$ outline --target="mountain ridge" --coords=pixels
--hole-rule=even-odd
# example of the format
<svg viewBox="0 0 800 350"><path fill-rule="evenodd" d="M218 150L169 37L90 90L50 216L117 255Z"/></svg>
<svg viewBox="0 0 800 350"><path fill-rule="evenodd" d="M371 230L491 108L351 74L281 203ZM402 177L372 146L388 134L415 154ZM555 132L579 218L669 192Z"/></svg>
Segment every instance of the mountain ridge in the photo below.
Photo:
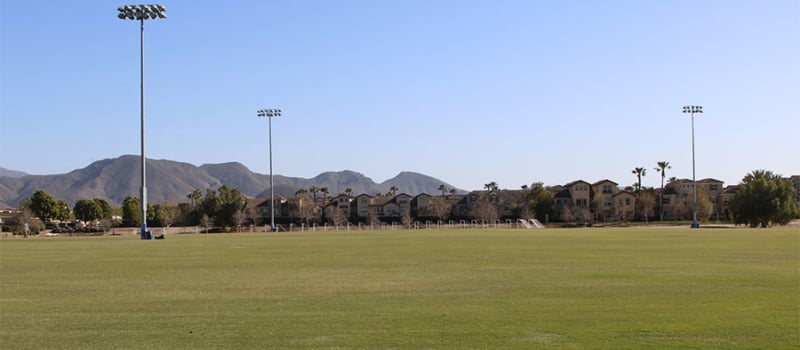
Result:
<svg viewBox="0 0 800 350"><path fill-rule="evenodd" d="M79 199L104 199L115 205L120 205L126 196L138 197L141 184L140 171L140 157L135 155L124 155L119 157L98 160L80 169L76 169L64 174L46 175L30 175L20 171L5 169L0 174L0 207L16 207L40 188L56 198L64 200L72 206ZM192 190L199 189L204 193L207 188L216 189L225 184L238 189L247 197L269 198L269 176L255 173L239 162L196 165L178 161L147 158L147 186L149 203L156 204L171 200L182 202ZM310 179L278 175L273 176L275 194L286 197L291 196L299 189L312 187L327 188L331 197L351 189L354 195L385 193L394 185L400 193L415 195L422 193L434 194L439 192L438 187L443 184L449 188L454 187L441 180L417 172L403 171L393 178L377 183L369 177L353 170L325 171Z"/></svg>

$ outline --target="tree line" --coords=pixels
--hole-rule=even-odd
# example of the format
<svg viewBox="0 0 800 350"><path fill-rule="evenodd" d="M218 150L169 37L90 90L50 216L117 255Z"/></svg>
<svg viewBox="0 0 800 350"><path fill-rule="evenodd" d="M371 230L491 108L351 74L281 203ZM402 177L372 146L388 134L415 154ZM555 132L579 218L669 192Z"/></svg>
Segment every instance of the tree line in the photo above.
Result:
<svg viewBox="0 0 800 350"><path fill-rule="evenodd" d="M151 226L168 227L177 224L185 226L218 227L230 227L255 223L258 213L248 212L248 199L237 189L226 184L216 190L208 188L204 194L197 188L187 195L188 202L175 203L172 199L160 204L148 204L147 219ZM800 206L797 201L797 191L792 182L768 170L755 170L743 178L731 203L731 212L734 224L761 227L786 224L800 216ZM99 226L105 229L115 226L136 227L141 225L141 203L138 197L126 197L120 207L113 207L106 200L97 198L78 200L71 209L65 201L54 197L40 189L20 205L22 222L33 224L32 217L38 217L42 223L63 222L73 219L85 222L99 222ZM531 216L542 220L553 213L554 195L540 181L529 186L523 185L525 200L511 210L518 217ZM652 215L646 208L655 208L656 190L641 188L641 177L646 174L645 168L637 168L632 171L637 177L635 192L643 210L644 219ZM441 198L433 200L432 205L423 212L418 214L443 220L447 218L453 205L444 199L448 189L443 185L438 188L442 194ZM470 216L483 220L498 220L497 209L487 197L478 199L476 206L470 209ZM702 218L710 215L711 207L708 196L698 193L698 217ZM312 187L308 190L301 189L296 192L296 197L311 193L316 204L319 192L326 200L329 193L327 188ZM662 178L662 193L669 162L658 162L657 170ZM500 188L495 181L484 185L487 192L481 196L489 196ZM349 218L332 217L326 218L322 210L320 219L338 222ZM394 186L384 195L392 197L397 190ZM31 230L36 231L42 228L34 225ZM352 196L352 189L343 193ZM305 213L311 218L313 213ZM453 195L454 189L448 191Z"/></svg>

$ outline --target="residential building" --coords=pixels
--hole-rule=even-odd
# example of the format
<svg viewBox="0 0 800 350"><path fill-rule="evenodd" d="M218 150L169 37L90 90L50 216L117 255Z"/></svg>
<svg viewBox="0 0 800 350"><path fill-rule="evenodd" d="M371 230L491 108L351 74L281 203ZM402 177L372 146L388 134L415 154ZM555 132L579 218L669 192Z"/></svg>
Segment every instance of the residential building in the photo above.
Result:
<svg viewBox="0 0 800 350"><path fill-rule="evenodd" d="M595 182L591 187L592 189L592 200L591 205L594 210L595 216L598 220L605 220L614 215L614 195L619 192L618 184L616 182L606 179Z"/></svg>
<svg viewBox="0 0 800 350"><path fill-rule="evenodd" d="M719 197L719 206L720 214L719 218L722 220L732 220L731 211L731 203L733 198L736 194L738 186L736 185L729 185L724 188Z"/></svg>
<svg viewBox="0 0 800 350"><path fill-rule="evenodd" d="M634 217L636 206L636 197L635 193L628 191L622 191L613 195L614 204L614 213L617 219L621 221L628 221L633 219Z"/></svg>

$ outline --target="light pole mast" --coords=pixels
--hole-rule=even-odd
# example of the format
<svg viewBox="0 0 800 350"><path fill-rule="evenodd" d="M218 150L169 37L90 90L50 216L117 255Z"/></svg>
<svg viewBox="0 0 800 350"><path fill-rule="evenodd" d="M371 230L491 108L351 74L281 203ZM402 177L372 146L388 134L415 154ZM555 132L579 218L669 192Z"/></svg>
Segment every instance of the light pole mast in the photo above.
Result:
<svg viewBox="0 0 800 350"><path fill-rule="evenodd" d="M275 204L274 197L273 166L272 159L272 142L271 119L274 117L278 117L282 115L282 111L279 109L262 109L257 111L258 117L264 117L268 118L269 130L269 160L270 182L270 213L271 231L276 232L277 230L274 217L275 212L274 208Z"/></svg>
<svg viewBox="0 0 800 350"><path fill-rule="evenodd" d="M703 106L683 106L683 114L691 114L692 145L692 166L693 198L693 220L691 226L693 228L698 228L699 226L697 219L697 188L696 183L695 160L695 153L694 118L695 113L703 114Z"/></svg>
<svg viewBox="0 0 800 350"><path fill-rule="evenodd" d="M141 126L141 182L140 197L142 218L141 237L142 240L153 239L147 230L147 201L145 151L145 123L144 100L144 20L149 19L166 18L164 6L158 5L127 5L118 8L118 18L123 20L127 19L140 21L140 100Z"/></svg>

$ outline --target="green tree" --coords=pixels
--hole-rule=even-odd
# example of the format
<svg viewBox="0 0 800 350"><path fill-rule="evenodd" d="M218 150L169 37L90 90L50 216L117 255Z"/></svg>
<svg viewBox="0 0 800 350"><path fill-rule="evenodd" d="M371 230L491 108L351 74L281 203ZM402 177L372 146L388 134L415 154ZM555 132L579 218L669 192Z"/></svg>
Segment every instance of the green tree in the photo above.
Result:
<svg viewBox="0 0 800 350"><path fill-rule="evenodd" d="M443 184L441 184L438 188L438 190L442 192L442 197L444 197L446 193L447 189L447 187Z"/></svg>
<svg viewBox="0 0 800 350"><path fill-rule="evenodd" d="M484 187L486 190L490 192L494 192L498 191L499 187L497 183L494 181L491 182L486 184L485 183Z"/></svg>
<svg viewBox="0 0 800 350"><path fill-rule="evenodd" d="M745 224L751 227L760 227L765 228L772 225L784 225L788 223L800 214L800 209L795 199L796 191L792 183L788 180L767 170L755 170L745 176L737 189L736 195L731 202L731 210L735 224Z"/></svg>
<svg viewBox="0 0 800 350"><path fill-rule="evenodd" d="M178 206L174 200L167 200L162 204L153 206L154 211L156 215L155 220L163 227L169 227L175 222L179 215L180 211Z"/></svg>
<svg viewBox="0 0 800 350"><path fill-rule="evenodd" d="M45 223L52 219L57 217L59 213L58 204L56 199L46 192L40 189L35 191L30 200L28 206L31 211Z"/></svg>
<svg viewBox="0 0 800 350"><path fill-rule="evenodd" d="M218 200L219 206L214 218L217 223L224 226L230 226L237 225L236 214L244 210L247 202L246 198L242 195L238 189L225 185L223 185L218 192L219 193Z"/></svg>
<svg viewBox="0 0 800 350"><path fill-rule="evenodd" d="M176 221L185 226L190 226L198 224L199 218L195 214L197 213L190 203L182 202L177 204L178 212Z"/></svg>
<svg viewBox="0 0 800 350"><path fill-rule="evenodd" d="M106 219L110 219L111 218L113 214L113 210L111 206L107 201L103 199L96 198L92 201L94 201L100 209L100 218Z"/></svg>
<svg viewBox="0 0 800 350"><path fill-rule="evenodd" d="M71 218L71 212L69 206L65 201L56 198L55 214L54 218L58 220L65 221Z"/></svg>
<svg viewBox="0 0 800 350"><path fill-rule="evenodd" d="M202 200L199 205L198 212L200 217L206 215L214 220L220 207L220 202L216 192L214 189L210 188L206 190L206 195Z"/></svg>
<svg viewBox="0 0 800 350"><path fill-rule="evenodd" d="M140 198L128 196L123 200L122 207L122 226L133 227L141 226L141 203L139 199Z"/></svg>
<svg viewBox="0 0 800 350"><path fill-rule="evenodd" d="M553 212L554 200L553 194L548 190L544 186L542 182L536 182L531 185L527 193L528 208L533 211L536 218L541 221L547 221L547 217L552 217Z"/></svg>
<svg viewBox="0 0 800 350"><path fill-rule="evenodd" d="M73 211L76 219L79 219L83 221L93 221L98 219L103 218L103 211L101 207L94 200L82 199L76 202L73 208Z"/></svg>

